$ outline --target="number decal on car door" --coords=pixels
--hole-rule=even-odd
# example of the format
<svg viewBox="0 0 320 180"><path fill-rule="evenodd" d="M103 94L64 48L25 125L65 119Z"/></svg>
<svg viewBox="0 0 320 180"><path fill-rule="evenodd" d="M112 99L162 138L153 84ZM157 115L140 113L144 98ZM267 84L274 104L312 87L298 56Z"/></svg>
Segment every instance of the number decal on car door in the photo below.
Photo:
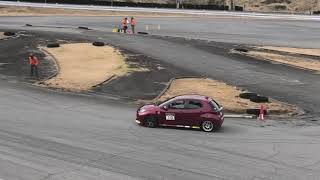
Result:
<svg viewBox="0 0 320 180"><path fill-rule="evenodd" d="M166 114L166 120L169 121L174 121L175 119L175 114Z"/></svg>

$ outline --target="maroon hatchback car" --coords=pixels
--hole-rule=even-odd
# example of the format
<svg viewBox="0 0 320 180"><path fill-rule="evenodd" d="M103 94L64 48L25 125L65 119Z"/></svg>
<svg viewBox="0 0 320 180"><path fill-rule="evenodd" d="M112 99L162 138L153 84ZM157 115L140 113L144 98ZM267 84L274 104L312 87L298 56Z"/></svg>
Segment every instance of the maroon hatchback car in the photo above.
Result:
<svg viewBox="0 0 320 180"><path fill-rule="evenodd" d="M136 117L136 121L138 124L153 128L159 126L178 127L201 129L204 131L209 132L216 130L220 128L224 120L224 114L220 105L212 99L204 96L196 95L184 95L175 97L164 102L159 105L147 105L140 107L137 111Z"/></svg>

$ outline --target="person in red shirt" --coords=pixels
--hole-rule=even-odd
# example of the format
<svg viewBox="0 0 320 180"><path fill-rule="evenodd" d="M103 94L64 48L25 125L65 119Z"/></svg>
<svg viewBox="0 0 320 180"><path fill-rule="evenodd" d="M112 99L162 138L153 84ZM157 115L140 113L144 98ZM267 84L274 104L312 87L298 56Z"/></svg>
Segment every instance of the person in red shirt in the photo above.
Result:
<svg viewBox="0 0 320 180"><path fill-rule="evenodd" d="M39 76L38 71L38 65L39 63L38 58L31 53L29 56L29 59L30 69L31 67L30 72L30 76L36 75L34 76L39 77L38 74Z"/></svg>
<svg viewBox="0 0 320 180"><path fill-rule="evenodd" d="M135 32L136 21L134 17L131 17L131 22L130 22L133 35Z"/></svg>

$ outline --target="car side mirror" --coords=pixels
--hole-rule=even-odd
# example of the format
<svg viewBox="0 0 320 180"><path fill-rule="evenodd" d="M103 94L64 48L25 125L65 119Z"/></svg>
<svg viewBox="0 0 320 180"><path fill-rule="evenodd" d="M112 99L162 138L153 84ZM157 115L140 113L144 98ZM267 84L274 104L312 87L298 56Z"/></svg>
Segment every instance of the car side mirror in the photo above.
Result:
<svg viewBox="0 0 320 180"><path fill-rule="evenodd" d="M167 111L168 110L168 106L163 106L163 109Z"/></svg>

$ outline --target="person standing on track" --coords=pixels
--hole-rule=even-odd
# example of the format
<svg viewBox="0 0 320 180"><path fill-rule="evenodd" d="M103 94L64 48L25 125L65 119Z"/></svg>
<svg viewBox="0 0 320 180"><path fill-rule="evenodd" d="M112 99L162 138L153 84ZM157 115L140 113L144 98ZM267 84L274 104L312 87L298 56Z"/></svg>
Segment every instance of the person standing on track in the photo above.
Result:
<svg viewBox="0 0 320 180"><path fill-rule="evenodd" d="M136 21L134 17L131 17L131 22L130 22L133 35L135 32Z"/></svg>
<svg viewBox="0 0 320 180"><path fill-rule="evenodd" d="M39 76L38 71L38 65L39 63L38 58L31 53L30 53L29 57L29 61L30 67L31 68L30 71L30 76L31 76L35 75L38 79Z"/></svg>
<svg viewBox="0 0 320 180"><path fill-rule="evenodd" d="M123 32L126 33L127 33L128 25L127 26L128 22L128 18L124 18L121 22Z"/></svg>

